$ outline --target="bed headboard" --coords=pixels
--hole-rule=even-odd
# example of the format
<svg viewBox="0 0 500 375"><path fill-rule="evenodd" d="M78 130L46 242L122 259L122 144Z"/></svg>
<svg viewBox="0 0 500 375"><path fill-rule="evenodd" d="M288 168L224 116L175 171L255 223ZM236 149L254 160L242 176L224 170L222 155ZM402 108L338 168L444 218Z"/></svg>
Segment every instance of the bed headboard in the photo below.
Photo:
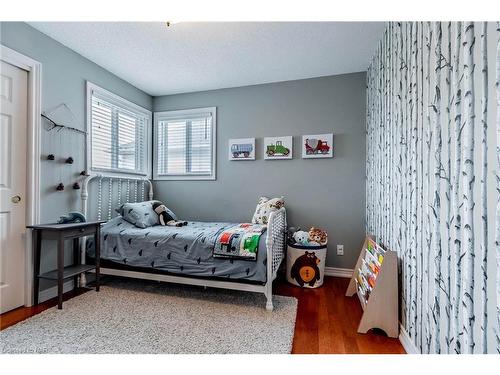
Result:
<svg viewBox="0 0 500 375"><path fill-rule="evenodd" d="M150 180L143 177L125 177L100 174L93 174L85 178L82 185L81 196L82 212L88 220L109 220L117 215L114 209L124 203L145 201L144 200L153 200L153 188ZM89 194L91 197L89 205Z"/></svg>

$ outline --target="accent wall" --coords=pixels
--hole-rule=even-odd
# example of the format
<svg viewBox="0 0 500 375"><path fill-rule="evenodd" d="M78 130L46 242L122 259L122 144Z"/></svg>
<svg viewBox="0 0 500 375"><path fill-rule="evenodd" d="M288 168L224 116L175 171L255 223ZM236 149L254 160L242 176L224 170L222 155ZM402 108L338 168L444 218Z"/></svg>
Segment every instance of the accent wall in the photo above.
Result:
<svg viewBox="0 0 500 375"><path fill-rule="evenodd" d="M499 38L500 30L494 23L452 22L390 22L367 72L367 100L366 231L372 234L386 247L397 252L399 257L401 298L400 319L402 328L418 350L424 353L500 353L499 322L500 210L499 199L500 117L498 112L500 64Z"/></svg>

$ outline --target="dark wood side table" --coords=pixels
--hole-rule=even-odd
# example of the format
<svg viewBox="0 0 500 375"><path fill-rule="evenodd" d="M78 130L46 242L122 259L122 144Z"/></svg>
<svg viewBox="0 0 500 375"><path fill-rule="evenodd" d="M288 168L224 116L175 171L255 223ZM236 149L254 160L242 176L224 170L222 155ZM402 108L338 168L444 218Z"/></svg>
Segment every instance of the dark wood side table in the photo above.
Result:
<svg viewBox="0 0 500 375"><path fill-rule="evenodd" d="M94 270L96 278L95 283L97 292L99 290L100 248L100 225L106 221L93 221L89 222L68 224L45 224L26 226L33 230L34 262L34 304L37 305L39 297L39 279L57 280L58 290L58 309L62 309L63 293L63 284L65 279L74 278L74 287L77 287L78 276L82 273ZM42 246L42 239L48 239L57 240L57 269L46 273L40 274L40 262ZM80 237L94 236L95 249L96 253L95 261L96 265L91 265L81 264L80 255ZM73 243L74 265L64 267L64 242L69 239L73 239Z"/></svg>

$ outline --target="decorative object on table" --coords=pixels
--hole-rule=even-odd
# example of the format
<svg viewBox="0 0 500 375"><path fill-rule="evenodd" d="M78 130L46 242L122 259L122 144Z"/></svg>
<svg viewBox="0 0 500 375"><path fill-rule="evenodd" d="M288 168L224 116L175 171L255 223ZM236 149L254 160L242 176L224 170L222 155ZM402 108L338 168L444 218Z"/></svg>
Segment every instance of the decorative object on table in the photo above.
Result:
<svg viewBox="0 0 500 375"><path fill-rule="evenodd" d="M293 136L284 136L280 137L264 137L264 159L268 160L279 159L292 159L293 141Z"/></svg>
<svg viewBox="0 0 500 375"><path fill-rule="evenodd" d="M306 135L302 135L302 158L333 158L333 133L328 134Z"/></svg>
<svg viewBox="0 0 500 375"><path fill-rule="evenodd" d="M399 333L398 313L399 309L398 300L398 273L397 256L394 251L384 249L372 238L367 236L365 240L347 289L346 296L351 297L356 293L363 309L363 314L358 329L357 333L365 333L374 328L382 329L389 337L397 338Z"/></svg>
<svg viewBox="0 0 500 375"><path fill-rule="evenodd" d="M78 223L82 223L86 221L85 216L81 213L76 211L74 212L70 212L66 215L61 216L57 223L59 224Z"/></svg>
<svg viewBox="0 0 500 375"><path fill-rule="evenodd" d="M269 221L269 217L272 211L276 211L285 206L284 200L283 196L279 198L274 198L270 199L266 197L260 197L259 201L252 219L252 223L257 224L267 224Z"/></svg>
<svg viewBox="0 0 500 375"><path fill-rule="evenodd" d="M255 138L243 138L241 139L229 139L229 160L255 160Z"/></svg>
<svg viewBox="0 0 500 375"><path fill-rule="evenodd" d="M63 183L62 182L60 183L56 186L56 191L64 191L65 188Z"/></svg>
<svg viewBox="0 0 500 375"><path fill-rule="evenodd" d="M313 227L307 232L299 230L294 232L290 240L289 236L287 256L287 271L286 273L287 281L294 285L302 287L313 288L320 287L323 283L324 271L327 252L327 233L320 229Z"/></svg>

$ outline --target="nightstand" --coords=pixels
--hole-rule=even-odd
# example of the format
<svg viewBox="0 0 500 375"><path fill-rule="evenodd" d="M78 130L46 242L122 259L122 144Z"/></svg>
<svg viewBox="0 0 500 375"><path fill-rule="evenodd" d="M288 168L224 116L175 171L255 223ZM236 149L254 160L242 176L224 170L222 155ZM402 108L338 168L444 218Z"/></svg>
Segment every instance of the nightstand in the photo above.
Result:
<svg viewBox="0 0 500 375"><path fill-rule="evenodd" d="M37 305L39 297L39 279L57 280L58 292L58 309L62 309L63 293L63 286L64 280L74 278L74 287L77 287L78 276L83 273L94 270L96 278L95 283L96 291L99 291L100 244L100 225L106 221L94 221L89 222L66 224L45 224L26 226L33 231L34 263L34 304ZM46 273L40 274L40 262L42 247L42 239L57 240L57 269ZM95 250L96 255L95 260L95 265L91 265L81 264L80 257L80 238L87 236L94 236ZM73 240L74 265L64 267L64 245L66 240Z"/></svg>

